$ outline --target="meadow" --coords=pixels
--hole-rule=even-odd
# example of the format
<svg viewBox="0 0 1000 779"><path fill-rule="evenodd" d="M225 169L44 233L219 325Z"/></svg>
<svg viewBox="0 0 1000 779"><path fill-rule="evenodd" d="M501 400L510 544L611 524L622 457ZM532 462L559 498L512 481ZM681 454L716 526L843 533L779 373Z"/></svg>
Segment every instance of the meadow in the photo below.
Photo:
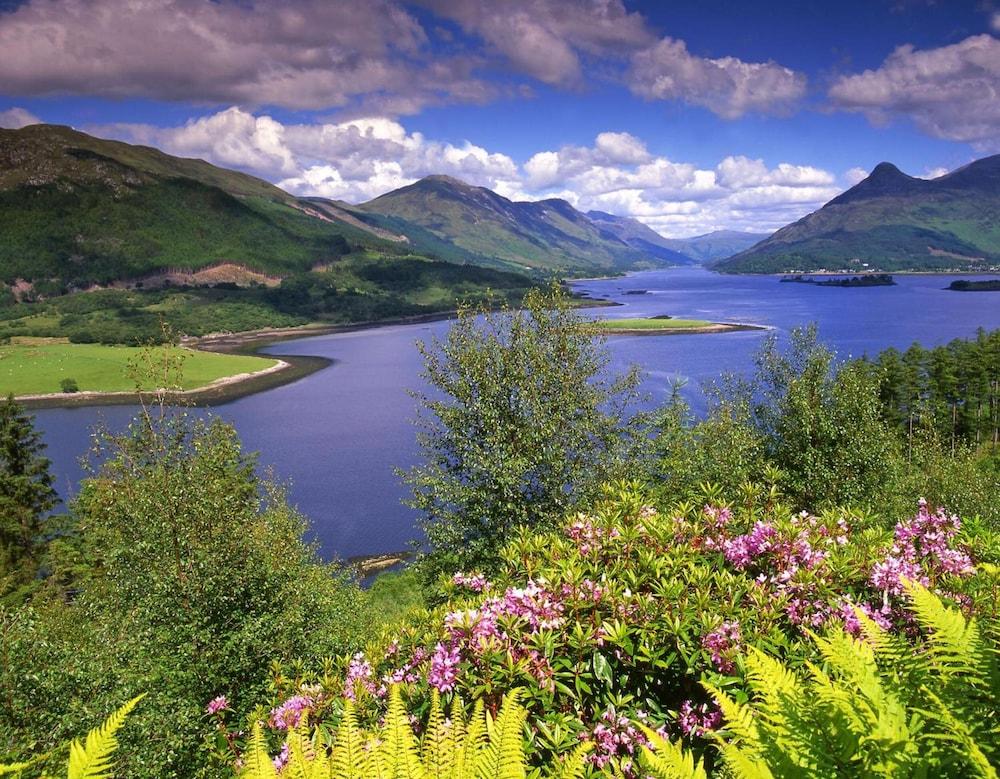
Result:
<svg viewBox="0 0 1000 779"><path fill-rule="evenodd" d="M0 347L0 393L19 395L56 393L61 391L63 380L74 380L79 391L113 392L135 390L134 367L143 361L154 365L162 363L166 353L163 347L145 348L96 344L72 344L62 339L32 339L24 338ZM199 388L225 377L264 370L277 364L275 360L251 356L212 353L182 349L174 350L183 360L183 372L179 382L181 389L187 390Z"/></svg>

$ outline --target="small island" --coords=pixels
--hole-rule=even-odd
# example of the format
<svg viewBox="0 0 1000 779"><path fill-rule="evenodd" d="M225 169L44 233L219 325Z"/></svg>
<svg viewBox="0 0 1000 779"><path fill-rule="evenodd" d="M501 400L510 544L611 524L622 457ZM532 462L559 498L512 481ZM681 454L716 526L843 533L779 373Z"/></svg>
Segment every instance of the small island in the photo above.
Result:
<svg viewBox="0 0 1000 779"><path fill-rule="evenodd" d="M641 318L601 319L587 324L587 329L595 334L604 335L663 335L713 333L748 330L767 329L761 326L739 323L718 323L705 320L674 318L668 315Z"/></svg>
<svg viewBox="0 0 1000 779"><path fill-rule="evenodd" d="M946 289L953 291L1000 291L1000 279L994 279L990 280L980 280L976 281L970 280L958 280L952 281Z"/></svg>
<svg viewBox="0 0 1000 779"><path fill-rule="evenodd" d="M803 275L787 276L780 279L781 283L793 283L812 284L818 286L851 288L860 287L892 286L897 284L890 274L866 274L853 276L846 278L819 279Z"/></svg>

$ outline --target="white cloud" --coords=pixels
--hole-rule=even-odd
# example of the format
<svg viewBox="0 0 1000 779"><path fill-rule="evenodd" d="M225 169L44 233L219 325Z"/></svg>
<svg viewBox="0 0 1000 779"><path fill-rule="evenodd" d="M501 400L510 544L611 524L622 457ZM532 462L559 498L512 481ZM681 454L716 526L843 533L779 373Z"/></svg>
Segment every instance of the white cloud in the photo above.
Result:
<svg viewBox="0 0 1000 779"><path fill-rule="evenodd" d="M42 120L27 110L19 107L13 107L6 110L0 111L0 128L14 129L18 129L29 125L41 123Z"/></svg>
<svg viewBox="0 0 1000 779"><path fill-rule="evenodd" d="M996 32L1000 32L1000 11L998 11L993 13L991 21L991 25L992 29Z"/></svg>
<svg viewBox="0 0 1000 779"><path fill-rule="evenodd" d="M884 124L896 116L909 117L925 132L936 137L967 142L982 151L1000 149L1000 40L986 34L967 38L957 44L921 51L908 44L897 48L877 69L842 77L830 87L829 96L834 105L845 110L864 113L873 123Z"/></svg>
<svg viewBox="0 0 1000 779"><path fill-rule="evenodd" d="M735 119L749 112L782 113L805 95L807 82L804 75L773 62L749 63L733 57L713 59L698 57L689 52L685 42L667 37L633 56L627 82L634 93L647 99L678 100L707 108L723 118Z"/></svg>
<svg viewBox="0 0 1000 779"><path fill-rule="evenodd" d="M170 128L155 128L145 125L119 125L96 128L102 134L158 146L171 153L193 156L260 175L294 193L362 202L431 174L446 174L492 189L509 198L525 201L561 197L583 211L594 209L637 218L668 236L687 236L724 228L764 231L777 228L815 209L842 191L834 175L817 167L785 163L769 166L759 159L731 155L710 169L652 154L642 140L626 132L601 132L590 146L570 146L537 152L520 166L512 158L471 143L445 143L408 130L399 121L383 117L365 117L337 123L285 124L269 116L254 115L239 108L232 108Z"/></svg>
<svg viewBox="0 0 1000 779"><path fill-rule="evenodd" d="M844 178L850 186L853 186L865 179L870 174L866 169L859 167L854 167L844 172Z"/></svg>
<svg viewBox="0 0 1000 779"><path fill-rule="evenodd" d="M924 170L926 171L920 177L926 179L935 179L945 175L950 172L948 168L944 167L935 167Z"/></svg>

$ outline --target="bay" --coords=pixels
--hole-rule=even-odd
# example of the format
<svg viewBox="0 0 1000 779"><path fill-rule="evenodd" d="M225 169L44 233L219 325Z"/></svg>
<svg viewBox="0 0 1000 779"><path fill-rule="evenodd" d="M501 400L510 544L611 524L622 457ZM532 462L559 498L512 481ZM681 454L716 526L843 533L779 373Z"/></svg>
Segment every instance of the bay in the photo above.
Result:
<svg viewBox="0 0 1000 779"><path fill-rule="evenodd" d="M419 535L415 513L400 503L406 494L393 469L413 466L418 456L412 422L417 408L408 391L421 389L421 361L414 343L447 333L448 321L364 330L284 342L268 348L271 353L327 356L334 365L299 381L210 410L235 425L247 449L260 452L260 464L288 483L290 500L309 517L322 555L327 559L398 551ZM573 282L576 291L621 303L619 307L588 310L588 314L612 317L671 316L763 325L784 338L792 328L815 321L821 337L844 358L872 355L889 346L904 349L915 340L927 346L975 336L977 328L1000 329L1000 293L946 291L953 276L896 275L896 287L841 288L779 282L774 276L724 276L698 268L680 268ZM650 404L662 402L675 379L685 382L684 394L697 411L704 408L699 386L725 372L747 372L767 330L659 336L615 336L607 340L613 371L637 364L644 372L643 390ZM121 430L136 411L133 406L37 410L36 423L43 434L61 495L72 496L82 474L78 458L87 451L95 424Z"/></svg>

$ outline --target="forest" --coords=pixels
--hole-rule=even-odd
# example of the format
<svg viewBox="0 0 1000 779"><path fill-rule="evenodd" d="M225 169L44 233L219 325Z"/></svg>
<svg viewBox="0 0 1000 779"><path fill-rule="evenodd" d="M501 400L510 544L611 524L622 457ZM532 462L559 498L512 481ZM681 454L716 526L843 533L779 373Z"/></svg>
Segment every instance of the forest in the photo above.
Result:
<svg viewBox="0 0 1000 779"><path fill-rule="evenodd" d="M678 392L652 412L639 403L637 372L611 373L603 342L585 332L570 300L555 288L531 291L517 308L464 308L448 334L422 348L428 384L417 429L423 464L403 473L426 537L413 564L362 589L346 567L322 561L303 540L309 522L290 507L278 480L259 475L232 427L149 402L125 434L99 436L87 480L68 506L57 507L44 450L30 417L11 399L0 405L0 592L0 757L13 776L244 777L870 777L995 777L1000 760L1000 696L1000 449L996 437L1000 331L949 344L840 362L811 327L761 347L753 376L723 376L710 388L708 414L696 418Z"/></svg>

